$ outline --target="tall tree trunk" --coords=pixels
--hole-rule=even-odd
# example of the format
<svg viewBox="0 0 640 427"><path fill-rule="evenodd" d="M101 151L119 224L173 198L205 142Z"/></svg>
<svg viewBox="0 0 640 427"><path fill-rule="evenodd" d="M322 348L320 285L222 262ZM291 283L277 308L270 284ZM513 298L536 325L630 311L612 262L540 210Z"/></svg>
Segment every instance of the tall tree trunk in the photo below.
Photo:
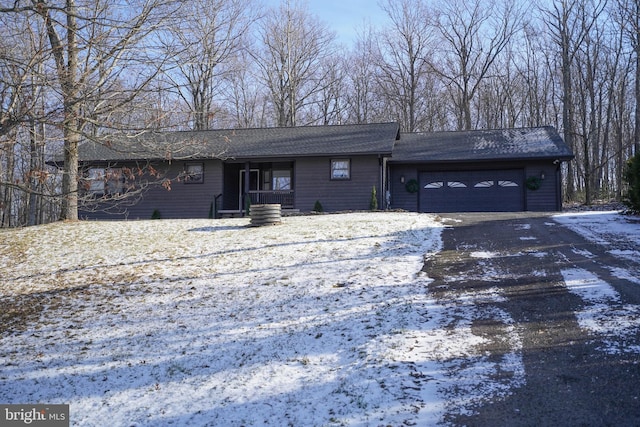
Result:
<svg viewBox="0 0 640 427"><path fill-rule="evenodd" d="M4 186L4 192L0 201L0 227L11 227L12 225L11 218L12 220L13 190L11 186ZM0 178L4 182L10 183L14 182L15 156L15 144L11 142L5 144L6 148L4 151L6 158L6 169ZM10 141L15 139L15 134L10 136Z"/></svg>
<svg viewBox="0 0 640 427"><path fill-rule="evenodd" d="M563 108L563 134L565 142L574 153L575 151L573 125L574 121L573 116L572 91L571 64L569 49L569 44L568 35L566 31L561 35L562 39L562 70L563 92L562 96ZM565 196L569 200L575 199L575 182L572 162L567 162L567 175Z"/></svg>
<svg viewBox="0 0 640 427"><path fill-rule="evenodd" d="M37 124L32 120L30 132L30 160L29 183L29 188L30 190L28 202L28 216L27 223L29 226L36 225L38 222L37 218L38 214L38 204L40 197L40 180L37 171L41 170L43 165L39 163L39 156Z"/></svg>
<svg viewBox="0 0 640 427"><path fill-rule="evenodd" d="M44 19L49 40L55 60L57 76L60 82L63 100L63 112L64 116L62 124L64 143L64 173L62 181L62 191L63 201L61 215L61 219L72 220L78 220L78 147L81 137L79 130L79 104L77 99L78 43L76 38L77 26L77 8L74 0L67 0L65 10L67 20L66 25L66 49L67 57L65 61L63 44L54 26L51 14L46 5L39 4L38 11Z"/></svg>
<svg viewBox="0 0 640 427"><path fill-rule="evenodd" d="M634 146L635 153L640 153L640 30L639 28L636 38L635 49L636 62L635 60L635 103L636 105L635 112ZM636 24L640 17L640 6L636 1ZM635 27L640 28L640 25Z"/></svg>

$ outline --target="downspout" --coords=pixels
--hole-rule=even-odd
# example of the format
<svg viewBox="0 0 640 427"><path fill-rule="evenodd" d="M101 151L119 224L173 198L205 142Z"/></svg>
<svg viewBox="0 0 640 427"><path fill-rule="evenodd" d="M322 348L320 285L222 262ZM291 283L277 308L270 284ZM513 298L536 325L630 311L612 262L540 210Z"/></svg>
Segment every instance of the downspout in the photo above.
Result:
<svg viewBox="0 0 640 427"><path fill-rule="evenodd" d="M384 203L384 195L386 194L385 177L386 177L385 170L385 164L386 166L385 158L380 154L378 155L379 167L379 181L377 199L378 207L382 209L382 210L386 210L386 207Z"/></svg>
<svg viewBox="0 0 640 427"><path fill-rule="evenodd" d="M250 197L249 193L250 189L250 162L246 162L245 164L244 187L243 191L242 200L243 216L248 215L249 213L247 207L250 202Z"/></svg>
<svg viewBox="0 0 640 427"><path fill-rule="evenodd" d="M389 184L388 157L382 156L381 161L381 191L379 197L380 198L379 205L385 210L389 210L390 195Z"/></svg>
<svg viewBox="0 0 640 427"><path fill-rule="evenodd" d="M523 185L524 196L524 211L529 211L528 200L529 190L526 185ZM528 169L526 165L523 170L523 174L522 179L523 184L526 182L527 175L528 173Z"/></svg>

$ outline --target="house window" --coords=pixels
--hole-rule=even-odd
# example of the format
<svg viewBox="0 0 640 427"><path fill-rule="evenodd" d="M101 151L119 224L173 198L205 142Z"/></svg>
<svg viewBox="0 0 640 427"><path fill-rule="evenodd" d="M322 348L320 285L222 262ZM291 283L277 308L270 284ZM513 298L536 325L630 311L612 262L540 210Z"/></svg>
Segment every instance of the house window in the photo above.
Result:
<svg viewBox="0 0 640 427"><path fill-rule="evenodd" d="M106 178L107 194L112 195L124 194L124 176L121 168L110 168L106 170Z"/></svg>
<svg viewBox="0 0 640 427"><path fill-rule="evenodd" d="M183 174L184 178L184 183L186 184L203 183L204 174L204 170L203 163L186 163L185 165Z"/></svg>
<svg viewBox="0 0 640 427"><path fill-rule="evenodd" d="M102 195L105 191L105 168L89 168L88 171L87 177L89 184L88 189L90 193L94 194L98 194Z"/></svg>
<svg viewBox="0 0 640 427"><path fill-rule="evenodd" d="M276 191L283 190L291 190L291 171L287 170L274 170L272 173L272 189Z"/></svg>
<svg viewBox="0 0 640 427"><path fill-rule="evenodd" d="M331 180L346 180L350 179L350 159L331 159Z"/></svg>
<svg viewBox="0 0 640 427"><path fill-rule="evenodd" d="M486 180L488 181L482 181L475 184L474 187L479 188L488 188L494 186L494 181L490 180Z"/></svg>
<svg viewBox="0 0 640 427"><path fill-rule="evenodd" d="M467 185L459 181L449 181L448 183L448 187L453 188L466 188L467 186Z"/></svg>
<svg viewBox="0 0 640 427"><path fill-rule="evenodd" d="M90 168L88 171L87 176L89 183L88 189L91 194L98 195L116 195L124 193L124 176L121 168Z"/></svg>

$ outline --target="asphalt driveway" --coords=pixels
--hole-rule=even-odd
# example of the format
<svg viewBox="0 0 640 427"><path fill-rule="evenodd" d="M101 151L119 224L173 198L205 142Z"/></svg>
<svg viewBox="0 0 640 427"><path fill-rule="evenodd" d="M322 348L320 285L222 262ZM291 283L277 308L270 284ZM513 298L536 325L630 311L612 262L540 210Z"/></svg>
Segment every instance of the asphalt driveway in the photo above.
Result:
<svg viewBox="0 0 640 427"><path fill-rule="evenodd" d="M526 382L505 398L477 406L470 412L453 414L446 420L454 425L483 426L640 426L640 357L637 352L624 349L640 346L640 333L622 338L595 334L580 326L577 313L585 311L585 302L569 290L562 272L572 269L586 271L610 285L619 293L621 299L610 307L613 313L618 306L640 307L640 285L611 273L632 267L637 271L638 265L632 260L615 257L604 247L590 242L552 219L550 215L531 213L493 214L442 214L449 226L443 233L443 250L426 262L424 269L433 280L429 289L436 298L449 299L452 294L471 291L480 293L487 287L497 287L504 298L500 305L511 317L522 344L521 350ZM498 357L508 351L503 327L478 318L472 326L474 333L486 337L485 353ZM619 351L603 351L605 340L608 347L615 346ZM496 376L509 374L496 372Z"/></svg>

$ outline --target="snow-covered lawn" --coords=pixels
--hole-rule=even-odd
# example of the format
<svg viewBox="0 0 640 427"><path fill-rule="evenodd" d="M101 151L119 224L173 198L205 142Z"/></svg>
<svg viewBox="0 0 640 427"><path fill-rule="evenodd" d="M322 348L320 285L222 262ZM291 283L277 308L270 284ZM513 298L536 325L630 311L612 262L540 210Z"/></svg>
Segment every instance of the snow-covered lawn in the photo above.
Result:
<svg viewBox="0 0 640 427"><path fill-rule="evenodd" d="M0 403L69 403L72 425L92 426L175 425L371 426L384 425L432 425L442 421L445 412L463 411L466 404L503 395L524 382L520 343L508 313L494 307L503 297L494 288L481 295L457 295L455 302L431 298L427 287L431 280L421 270L425 258L441 250L441 232L447 223L432 215L408 213L355 213L284 218L282 226L247 228L248 219L60 223L15 230L0 230ZM512 349L500 360L486 357L486 337L472 333L471 323L480 310L503 325ZM511 372L508 381L495 379L495 372ZM566 278L572 283L585 278L571 271ZM476 253L480 262L492 254Z"/></svg>
<svg viewBox="0 0 640 427"><path fill-rule="evenodd" d="M632 340L640 334L640 306L622 303L620 294L607 282L584 268L570 268L561 271L569 291L580 297L584 303L584 308L576 314L580 326L599 338L603 344L601 350L609 354L630 353L640 354L640 345ZM603 246L611 255L626 260L627 268L609 267L612 276L640 285L640 219L636 216L624 216L615 211L603 212L568 213L554 216L555 220L593 242ZM597 257L583 249L580 254L592 260Z"/></svg>
<svg viewBox="0 0 640 427"><path fill-rule="evenodd" d="M615 211L588 211L586 212L571 212L555 215L554 220L566 226L589 240L595 243L609 247L611 253L615 255L626 256L635 261L640 261L640 217L631 215L622 215Z"/></svg>
<svg viewBox="0 0 640 427"><path fill-rule="evenodd" d="M3 306L20 306L24 315L7 316L0 354L0 402L70 403L72 425L155 425L367 425L438 420L447 406L441 395L456 379L447 378L442 362L472 355L479 339L466 330L458 333L460 340L450 340L443 327L446 308L429 299L427 288L430 279L420 272L425 257L439 250L442 225L433 216L403 213L355 214L289 217L280 226L249 228L247 219L169 221L61 223L0 233L0 262L4 267L1 287Z"/></svg>

